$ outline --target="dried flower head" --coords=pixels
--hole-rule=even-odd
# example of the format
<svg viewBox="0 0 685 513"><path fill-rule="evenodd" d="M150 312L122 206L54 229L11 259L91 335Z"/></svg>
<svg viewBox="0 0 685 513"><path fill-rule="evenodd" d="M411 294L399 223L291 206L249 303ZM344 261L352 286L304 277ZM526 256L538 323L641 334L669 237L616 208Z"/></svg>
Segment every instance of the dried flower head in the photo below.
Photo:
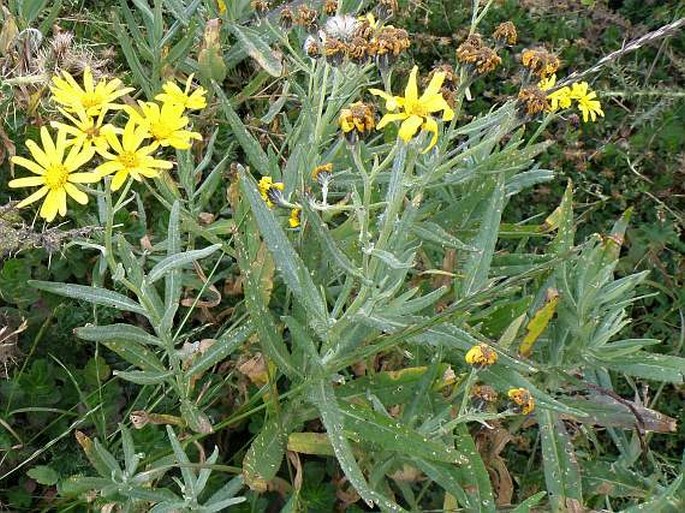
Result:
<svg viewBox="0 0 685 513"><path fill-rule="evenodd" d="M518 99L526 114L530 116L534 116L545 111L550 110L550 106L547 94L537 86L529 86L522 88L518 94Z"/></svg>
<svg viewBox="0 0 685 513"><path fill-rule="evenodd" d="M325 39L323 46L323 54L328 62L335 66L341 65L346 56L348 47L346 43L334 37L330 37Z"/></svg>
<svg viewBox="0 0 685 513"><path fill-rule="evenodd" d="M347 46L347 55L350 60L357 64L363 64L367 62L369 57L368 51L369 51L368 41L361 37L357 36L352 39L352 40Z"/></svg>
<svg viewBox="0 0 685 513"><path fill-rule="evenodd" d="M317 25L318 14L316 10L304 4L303 4L298 7L297 14L295 20L296 24L310 31L314 31L317 29L318 23Z"/></svg>
<svg viewBox="0 0 685 513"><path fill-rule="evenodd" d="M476 384L471 390L470 398L474 408L482 411L494 406L499 397L495 389L488 385Z"/></svg>
<svg viewBox="0 0 685 513"><path fill-rule="evenodd" d="M263 176L258 183L258 188L261 196L269 208L272 208L276 205L282 205L284 201L282 192L285 188L283 182L274 182L270 176Z"/></svg>
<svg viewBox="0 0 685 513"><path fill-rule="evenodd" d="M338 1L336 0L325 0L323 6L323 11L326 15L331 16L335 15L338 9Z"/></svg>
<svg viewBox="0 0 685 513"><path fill-rule="evenodd" d="M410 44L409 36L407 31L403 29L399 29L392 26L385 26L380 29L374 38L370 41L369 48L369 54L375 56L377 61L377 65L382 68L387 68L395 61L400 54L409 48Z"/></svg>
<svg viewBox="0 0 685 513"><path fill-rule="evenodd" d="M527 49L522 52L521 59L523 66L531 70L531 72L541 78L545 78L558 70L561 63L558 57L543 48L535 48L533 49Z"/></svg>
<svg viewBox="0 0 685 513"><path fill-rule="evenodd" d="M465 358L466 363L475 367L480 368L490 366L496 363L498 357L496 352L488 345L483 343L480 343L470 348L468 352L466 353Z"/></svg>
<svg viewBox="0 0 685 513"><path fill-rule="evenodd" d="M528 390L524 388L513 388L508 390L507 395L514 405L514 409L524 415L530 414L535 408L535 403L534 399Z"/></svg>
<svg viewBox="0 0 685 513"><path fill-rule="evenodd" d="M262 15L269 11L270 7L270 4L268 0L251 0L251 5L253 9L258 13L256 14Z"/></svg>
<svg viewBox="0 0 685 513"><path fill-rule="evenodd" d="M350 143L354 144L361 137L373 131L375 127L375 111L372 105L361 102L356 102L341 110L339 119L339 123L344 135Z"/></svg>
<svg viewBox="0 0 685 513"><path fill-rule="evenodd" d="M517 41L517 31L515 26L513 22L509 21L498 24L492 35L493 39L500 45L504 46L505 45L515 45Z"/></svg>
<svg viewBox="0 0 685 513"><path fill-rule="evenodd" d="M292 27L294 19L294 15L292 9L287 5L280 10L279 17L280 23L283 29L288 30Z"/></svg>
<svg viewBox="0 0 685 513"><path fill-rule="evenodd" d="M457 61L463 64L471 64L475 63L478 57L478 51L484 46L480 34L476 33L469 35L465 41L459 45L456 51L456 55Z"/></svg>
<svg viewBox="0 0 685 513"><path fill-rule="evenodd" d="M317 37L311 35L306 38L304 43L303 48L305 52L310 58L315 59L321 56L322 51L319 40Z"/></svg>
<svg viewBox="0 0 685 513"><path fill-rule="evenodd" d="M497 55L496 51L488 47L483 47L476 52L476 59L474 63L477 74L483 74L495 70L498 65L502 62L500 57Z"/></svg>
<svg viewBox="0 0 685 513"><path fill-rule="evenodd" d="M397 0L377 0L376 11L379 18L385 19L390 17L397 13L399 8Z"/></svg>

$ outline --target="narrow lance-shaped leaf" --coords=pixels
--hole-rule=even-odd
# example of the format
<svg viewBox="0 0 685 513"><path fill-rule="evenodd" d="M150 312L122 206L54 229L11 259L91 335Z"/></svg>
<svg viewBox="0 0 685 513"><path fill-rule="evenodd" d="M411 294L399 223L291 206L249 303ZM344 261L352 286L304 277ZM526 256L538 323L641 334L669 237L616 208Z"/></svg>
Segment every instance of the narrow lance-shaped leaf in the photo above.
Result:
<svg viewBox="0 0 685 513"><path fill-rule="evenodd" d="M140 304L121 294L104 288L62 283L32 280L27 282L38 289L74 299L82 300L99 305L136 313L146 316L146 311Z"/></svg>
<svg viewBox="0 0 685 513"><path fill-rule="evenodd" d="M558 420L554 412L544 409L538 409L537 418L540 426L541 442L545 478L552 513L565 513L569 511L583 511L583 502L580 472L571 441L562 422Z"/></svg>
<svg viewBox="0 0 685 513"><path fill-rule="evenodd" d="M529 357L532 352L534 344L547 327L555 312L560 298L558 291L554 289L548 289L546 303L536 311L526 327L526 333L519 347L519 354L524 357Z"/></svg>
<svg viewBox="0 0 685 513"><path fill-rule="evenodd" d="M192 250L177 254L168 256L155 265L148 275L147 281L150 284L155 282L161 278L167 273L180 268L187 264L204 258L210 255L222 247L221 244L215 244L206 248L196 250Z"/></svg>

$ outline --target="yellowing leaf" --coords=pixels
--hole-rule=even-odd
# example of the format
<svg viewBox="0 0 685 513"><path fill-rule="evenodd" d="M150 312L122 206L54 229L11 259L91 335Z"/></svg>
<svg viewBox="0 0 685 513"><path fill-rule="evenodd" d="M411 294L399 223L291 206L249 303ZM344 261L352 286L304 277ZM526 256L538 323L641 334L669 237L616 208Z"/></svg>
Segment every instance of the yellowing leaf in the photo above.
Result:
<svg viewBox="0 0 685 513"><path fill-rule="evenodd" d="M560 297L557 289L548 289L547 294L547 301L540 309L536 311L526 327L526 334L519 347L519 354L524 357L528 357L532 352L534 344L547 327L556 310Z"/></svg>

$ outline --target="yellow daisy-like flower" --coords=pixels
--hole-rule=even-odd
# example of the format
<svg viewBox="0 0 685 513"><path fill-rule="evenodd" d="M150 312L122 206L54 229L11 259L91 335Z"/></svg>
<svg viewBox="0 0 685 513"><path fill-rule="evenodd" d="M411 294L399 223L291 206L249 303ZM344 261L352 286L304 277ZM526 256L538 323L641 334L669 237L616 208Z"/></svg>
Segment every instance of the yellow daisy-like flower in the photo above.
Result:
<svg viewBox="0 0 685 513"><path fill-rule="evenodd" d="M38 190L19 203L16 207L21 208L45 197L39 215L49 222L53 220L58 213L62 216L66 215L67 207L67 195L79 203L85 205L88 201L88 196L73 184L77 184L98 182L101 178L98 174L91 172L74 172L88 162L94 155L93 147L86 149L74 144L65 158L68 145L67 140L67 133L63 130L58 130L55 142L46 127L42 127L40 132L43 149L31 140L27 140L26 145L35 161L18 156L12 157L11 161L15 164L25 168L37 175L14 179L9 182L9 187L15 188L41 186Z"/></svg>
<svg viewBox="0 0 685 513"><path fill-rule="evenodd" d="M136 124L145 128L155 144L163 146L170 146L174 148L183 150L191 148L192 140L202 140L200 133L184 130L189 121L187 117L183 115L185 109L181 104L163 103L160 108L158 103L138 101L140 110L127 106L125 110Z"/></svg>
<svg viewBox="0 0 685 513"><path fill-rule="evenodd" d="M68 72L62 71L62 77L54 76L50 88L54 100L65 107L69 112L74 112L81 108L90 116L96 116L103 110L120 108L120 104L114 103L120 97L134 90L133 88L125 88L119 78L108 81L102 79L96 85L90 68L86 67L83 74L83 89Z"/></svg>
<svg viewBox="0 0 685 513"><path fill-rule="evenodd" d="M207 104L205 99L206 91L203 87L198 87L191 93L192 80L194 75L192 73L187 79L184 91L172 81L167 81L162 87L163 91L154 98L160 102L181 105L186 109L191 110L196 110L204 108Z"/></svg>
<svg viewBox="0 0 685 513"><path fill-rule="evenodd" d="M66 143L70 145L83 146L84 149L89 149L92 145L99 149L106 150L109 146L104 133L109 130L116 133L119 129L110 124L103 124L105 114L107 110L103 109L97 116L89 116L83 108L79 106L75 111L73 116L63 109L59 109L63 116L72 123L71 125L64 123L55 121L51 122L51 126L64 131L74 137Z"/></svg>
<svg viewBox="0 0 685 513"><path fill-rule="evenodd" d="M565 109L571 107L571 89L567 86L565 86L547 95L547 98L550 103L550 109L553 113L560 108ZM553 74L548 77L544 78L538 83L538 87L543 91L547 91L554 88L556 84L556 74Z"/></svg>
<svg viewBox="0 0 685 513"><path fill-rule="evenodd" d="M282 202L282 192L285 188L283 182L273 182L273 179L269 176L263 176L258 183L258 189L262 198L266 203L269 208L273 208L275 204L278 204Z"/></svg>
<svg viewBox="0 0 685 513"><path fill-rule="evenodd" d="M584 122L587 122L590 118L594 123L596 120L598 115L603 117L604 113L601 107L600 101L596 99L597 97L596 92L590 90L586 81L572 84L570 95L571 98L577 101L577 106L582 113Z"/></svg>
<svg viewBox="0 0 685 513"><path fill-rule="evenodd" d="M508 390L507 395L514 404L517 410L523 415L527 415L535 409L535 403L534 399L528 390L524 388L513 388Z"/></svg>
<svg viewBox="0 0 685 513"><path fill-rule="evenodd" d="M301 224L301 209L297 208L293 208L295 209L291 209L291 210L289 218L289 224L291 228L298 228Z"/></svg>
<svg viewBox="0 0 685 513"><path fill-rule="evenodd" d="M419 98L417 80L418 67L414 65L405 89L405 97L392 96L383 91L376 89L369 89L372 94L382 97L386 102L386 109L390 112L384 115L378 124L376 129L381 129L389 123L396 121L402 121L398 135L403 141L408 142L413 138L420 129L432 133L432 138L429 144L422 152L426 153L436 144L438 137L438 124L431 114L442 111L442 121L449 121L453 119L454 113L440 92L445 76L444 72L436 72L424 92ZM394 112L400 108L401 112Z"/></svg>
<svg viewBox="0 0 685 513"><path fill-rule="evenodd" d="M141 126L137 126L133 120L129 119L124 129L121 142L114 132L108 131L104 134L113 152L98 149L98 153L107 161L96 168L95 172L101 176L105 176L114 173L111 188L114 192L120 188L129 176L138 181L142 181L142 177L151 178L158 176L162 170L172 168L172 163L168 161L155 159L151 154L157 147L156 143L141 147L142 143L147 139L148 135L146 128Z"/></svg>
<svg viewBox="0 0 685 513"><path fill-rule="evenodd" d="M465 361L470 365L477 367L483 367L490 366L496 363L498 357L496 352L489 346L483 343L479 343L469 349L465 356Z"/></svg>

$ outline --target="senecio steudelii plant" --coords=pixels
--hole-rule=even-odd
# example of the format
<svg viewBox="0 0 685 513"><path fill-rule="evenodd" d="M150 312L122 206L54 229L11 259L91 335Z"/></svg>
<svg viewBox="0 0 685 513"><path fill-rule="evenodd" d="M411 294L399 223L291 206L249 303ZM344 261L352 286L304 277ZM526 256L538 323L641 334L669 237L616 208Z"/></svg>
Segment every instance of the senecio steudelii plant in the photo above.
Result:
<svg viewBox="0 0 685 513"><path fill-rule="evenodd" d="M326 478L338 484L338 504L353 512L361 502L384 511L492 511L512 505L560 512L602 507L615 501L633 512L640 502L670 501L683 478L664 479L666 466L645 451L649 433L672 431L674 421L614 391L614 383L624 378L683 383L685 361L645 351L655 340L621 338L636 291L647 275L614 276L629 216L627 212L608 233L575 241L572 185L543 221L507 222L503 216L509 197L556 177L534 161L550 144L540 138L549 122L564 122L569 108L578 107L586 123L603 116L601 104L586 82L556 83L563 63L550 51L538 48L521 52L520 93L469 119L464 108L476 80L502 67L502 55L518 42L514 24L503 22L489 38L476 32L490 4L475 3L469 34L455 50L454 60L427 71L410 63L411 34L389 22L399 6L392 0L379 0L373 9L346 13L338 2L325 2L320 8L253 2L248 22L237 4L217 3L215 19L206 22L198 58L181 66L190 74L194 64L203 89L167 83L154 104L117 105L123 85L84 79L80 108L62 103L69 130L60 122L55 143L46 128L42 147L26 142L36 161L15 160L39 176L46 220L66 210L66 195L83 200L78 184L115 175L99 193L98 214L104 227L102 238L82 245L100 252L92 286L34 281L39 289L127 312L117 323L77 328L76 336L106 346L130 366L115 375L141 388L139 398L127 408L132 426L143 431L166 424L169 454L148 459L143 472L127 425L117 426L124 466L103 441L80 432L77 439L99 476L76 476L62 483L63 493L74 496L90 491L101 507L158 511L218 511L238 504L239 489L256 504L258 494L278 493L291 511L314 507L306 483L318 482L306 463L335 458ZM152 233L152 242L139 249L114 227L113 218L135 200L138 213L158 207L144 204L131 179L143 178L148 197L169 210L166 233ZM208 434L249 429L254 433L245 452L226 444L197 466L186 453L195 444L203 456ZM213 111L218 127L197 159L186 149L202 136L189 130L186 109ZM251 83L236 92L224 68L245 59L258 69ZM630 474L633 496L600 484ZM222 129L238 152L214 156ZM177 465L184 481L178 496L165 476ZM615 457L589 447L599 444L596 428L601 428ZM219 315L223 291L239 297ZM176 170L158 152L176 148ZM213 468L215 496L202 496ZM92 110L93 93L101 86L101 109ZM273 92L268 103L253 94L261 87ZM656 480L641 463L642 457L662 474ZM528 459L526 472L507 458ZM114 205L111 191L127 184ZM220 479L239 467L237 480ZM92 171L79 171L96 158Z"/></svg>

